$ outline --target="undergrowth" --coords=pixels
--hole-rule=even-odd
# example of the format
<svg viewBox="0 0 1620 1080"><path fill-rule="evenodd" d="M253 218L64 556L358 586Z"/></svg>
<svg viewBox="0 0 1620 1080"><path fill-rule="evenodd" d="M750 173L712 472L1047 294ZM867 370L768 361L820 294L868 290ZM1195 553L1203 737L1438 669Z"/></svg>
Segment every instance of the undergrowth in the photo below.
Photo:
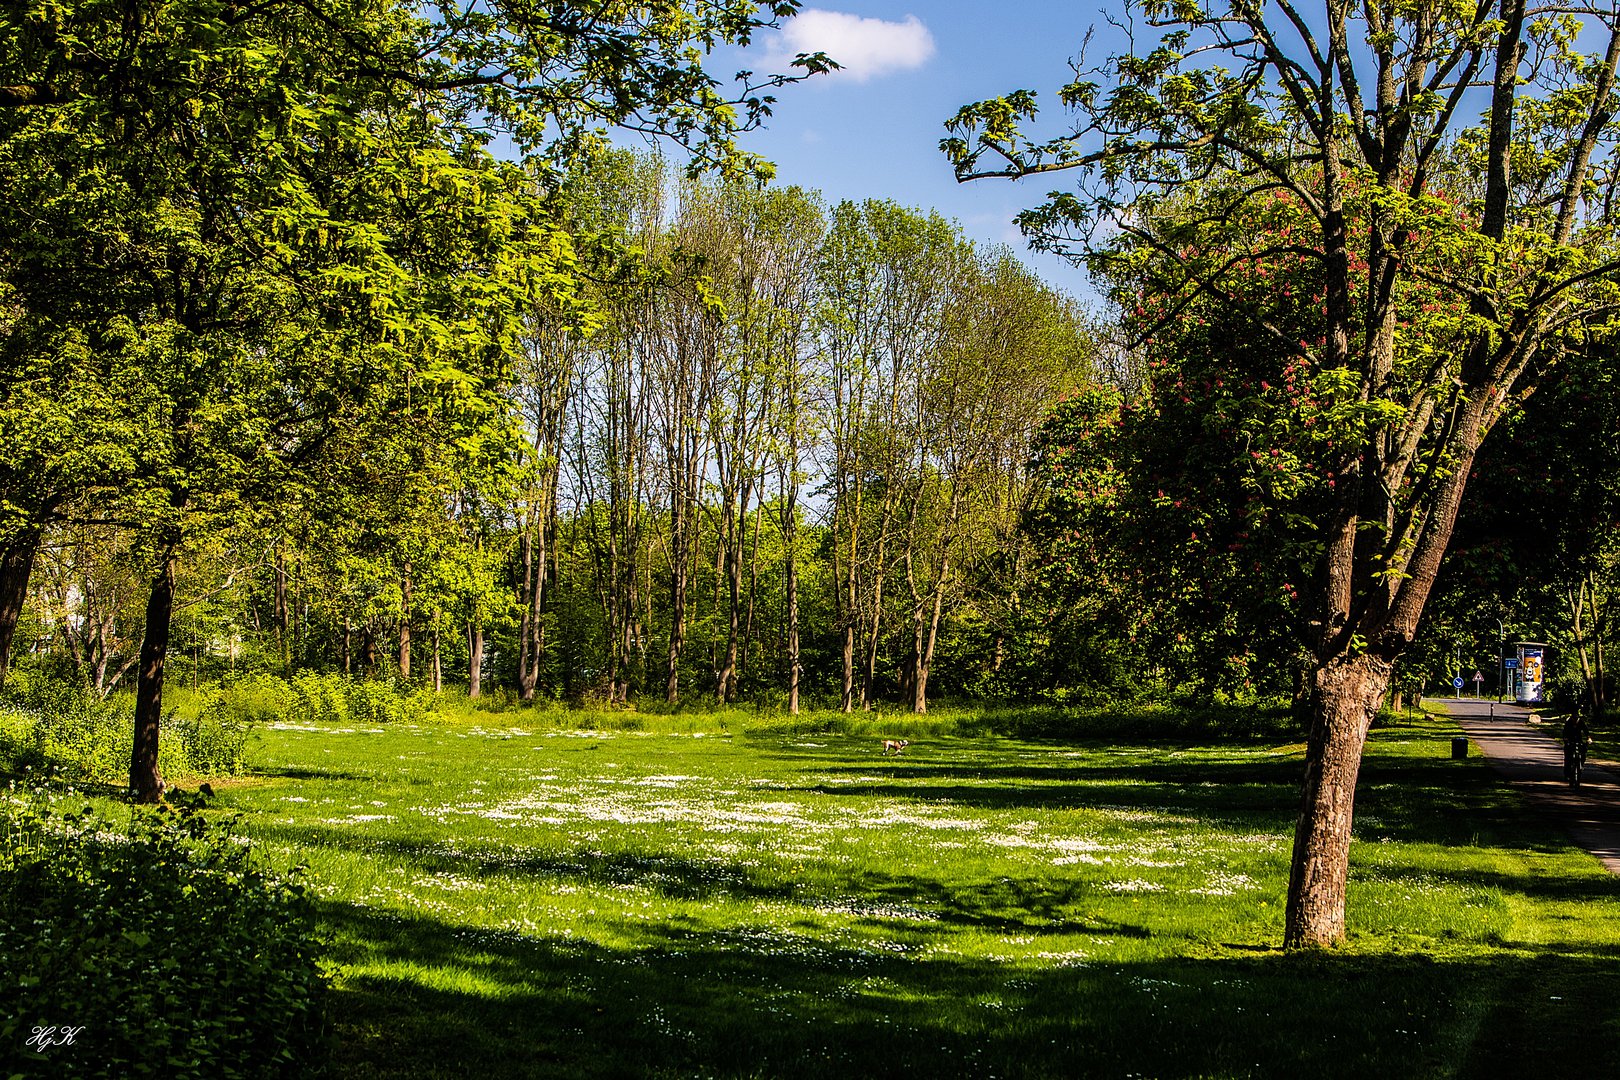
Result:
<svg viewBox="0 0 1620 1080"><path fill-rule="evenodd" d="M7 842L0 852L0 1072L14 1079L38 1077L266 1078L299 1075L323 1054L324 990L312 899L298 877L267 868L224 824L208 822L195 811L169 809L100 812L78 801L11 789L0 803L0 828Z"/></svg>

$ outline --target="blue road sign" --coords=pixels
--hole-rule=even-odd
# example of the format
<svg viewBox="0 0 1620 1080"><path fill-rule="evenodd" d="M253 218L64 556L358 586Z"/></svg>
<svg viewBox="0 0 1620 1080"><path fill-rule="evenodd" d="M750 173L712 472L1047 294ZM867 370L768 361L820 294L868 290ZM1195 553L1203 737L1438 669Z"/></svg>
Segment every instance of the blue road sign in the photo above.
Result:
<svg viewBox="0 0 1620 1080"><path fill-rule="evenodd" d="M1453 685L1455 689L1461 689L1465 683L1461 676L1458 676L1453 679Z"/></svg>
<svg viewBox="0 0 1620 1080"><path fill-rule="evenodd" d="M1504 658L1504 669L1516 669L1520 666L1520 662L1518 658L1514 657Z"/></svg>

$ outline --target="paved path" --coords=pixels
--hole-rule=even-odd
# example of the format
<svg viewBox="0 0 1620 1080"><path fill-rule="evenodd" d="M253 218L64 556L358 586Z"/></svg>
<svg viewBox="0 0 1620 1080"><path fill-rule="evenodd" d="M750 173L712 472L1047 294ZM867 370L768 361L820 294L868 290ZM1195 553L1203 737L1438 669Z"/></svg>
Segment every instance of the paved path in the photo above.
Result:
<svg viewBox="0 0 1620 1080"><path fill-rule="evenodd" d="M1590 765L1583 771L1581 788L1572 790L1564 780L1561 727L1528 723L1533 714L1521 707L1485 701L1425 698L1428 704L1443 704L1494 767L1525 794L1529 800L1562 822L1576 843L1596 856L1612 872L1620 875L1620 781L1612 764Z"/></svg>

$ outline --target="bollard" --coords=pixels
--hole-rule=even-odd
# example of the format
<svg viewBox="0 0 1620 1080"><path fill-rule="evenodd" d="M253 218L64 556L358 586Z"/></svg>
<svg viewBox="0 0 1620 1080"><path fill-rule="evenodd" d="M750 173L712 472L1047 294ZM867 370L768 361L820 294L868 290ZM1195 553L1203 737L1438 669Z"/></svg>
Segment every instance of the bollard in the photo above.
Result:
<svg viewBox="0 0 1620 1080"><path fill-rule="evenodd" d="M1453 737L1451 741L1451 757L1455 760L1466 759L1468 750L1468 739L1465 737Z"/></svg>

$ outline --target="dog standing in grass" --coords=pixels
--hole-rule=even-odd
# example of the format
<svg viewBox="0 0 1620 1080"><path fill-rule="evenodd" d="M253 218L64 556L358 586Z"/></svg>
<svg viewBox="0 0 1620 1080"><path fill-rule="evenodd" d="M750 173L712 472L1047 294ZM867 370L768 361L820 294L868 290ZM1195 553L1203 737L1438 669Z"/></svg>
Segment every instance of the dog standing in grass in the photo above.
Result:
<svg viewBox="0 0 1620 1080"><path fill-rule="evenodd" d="M882 745L883 749L883 754L886 756L891 753L895 756L899 756L905 747L909 745L909 740L900 739L898 740L884 740Z"/></svg>

